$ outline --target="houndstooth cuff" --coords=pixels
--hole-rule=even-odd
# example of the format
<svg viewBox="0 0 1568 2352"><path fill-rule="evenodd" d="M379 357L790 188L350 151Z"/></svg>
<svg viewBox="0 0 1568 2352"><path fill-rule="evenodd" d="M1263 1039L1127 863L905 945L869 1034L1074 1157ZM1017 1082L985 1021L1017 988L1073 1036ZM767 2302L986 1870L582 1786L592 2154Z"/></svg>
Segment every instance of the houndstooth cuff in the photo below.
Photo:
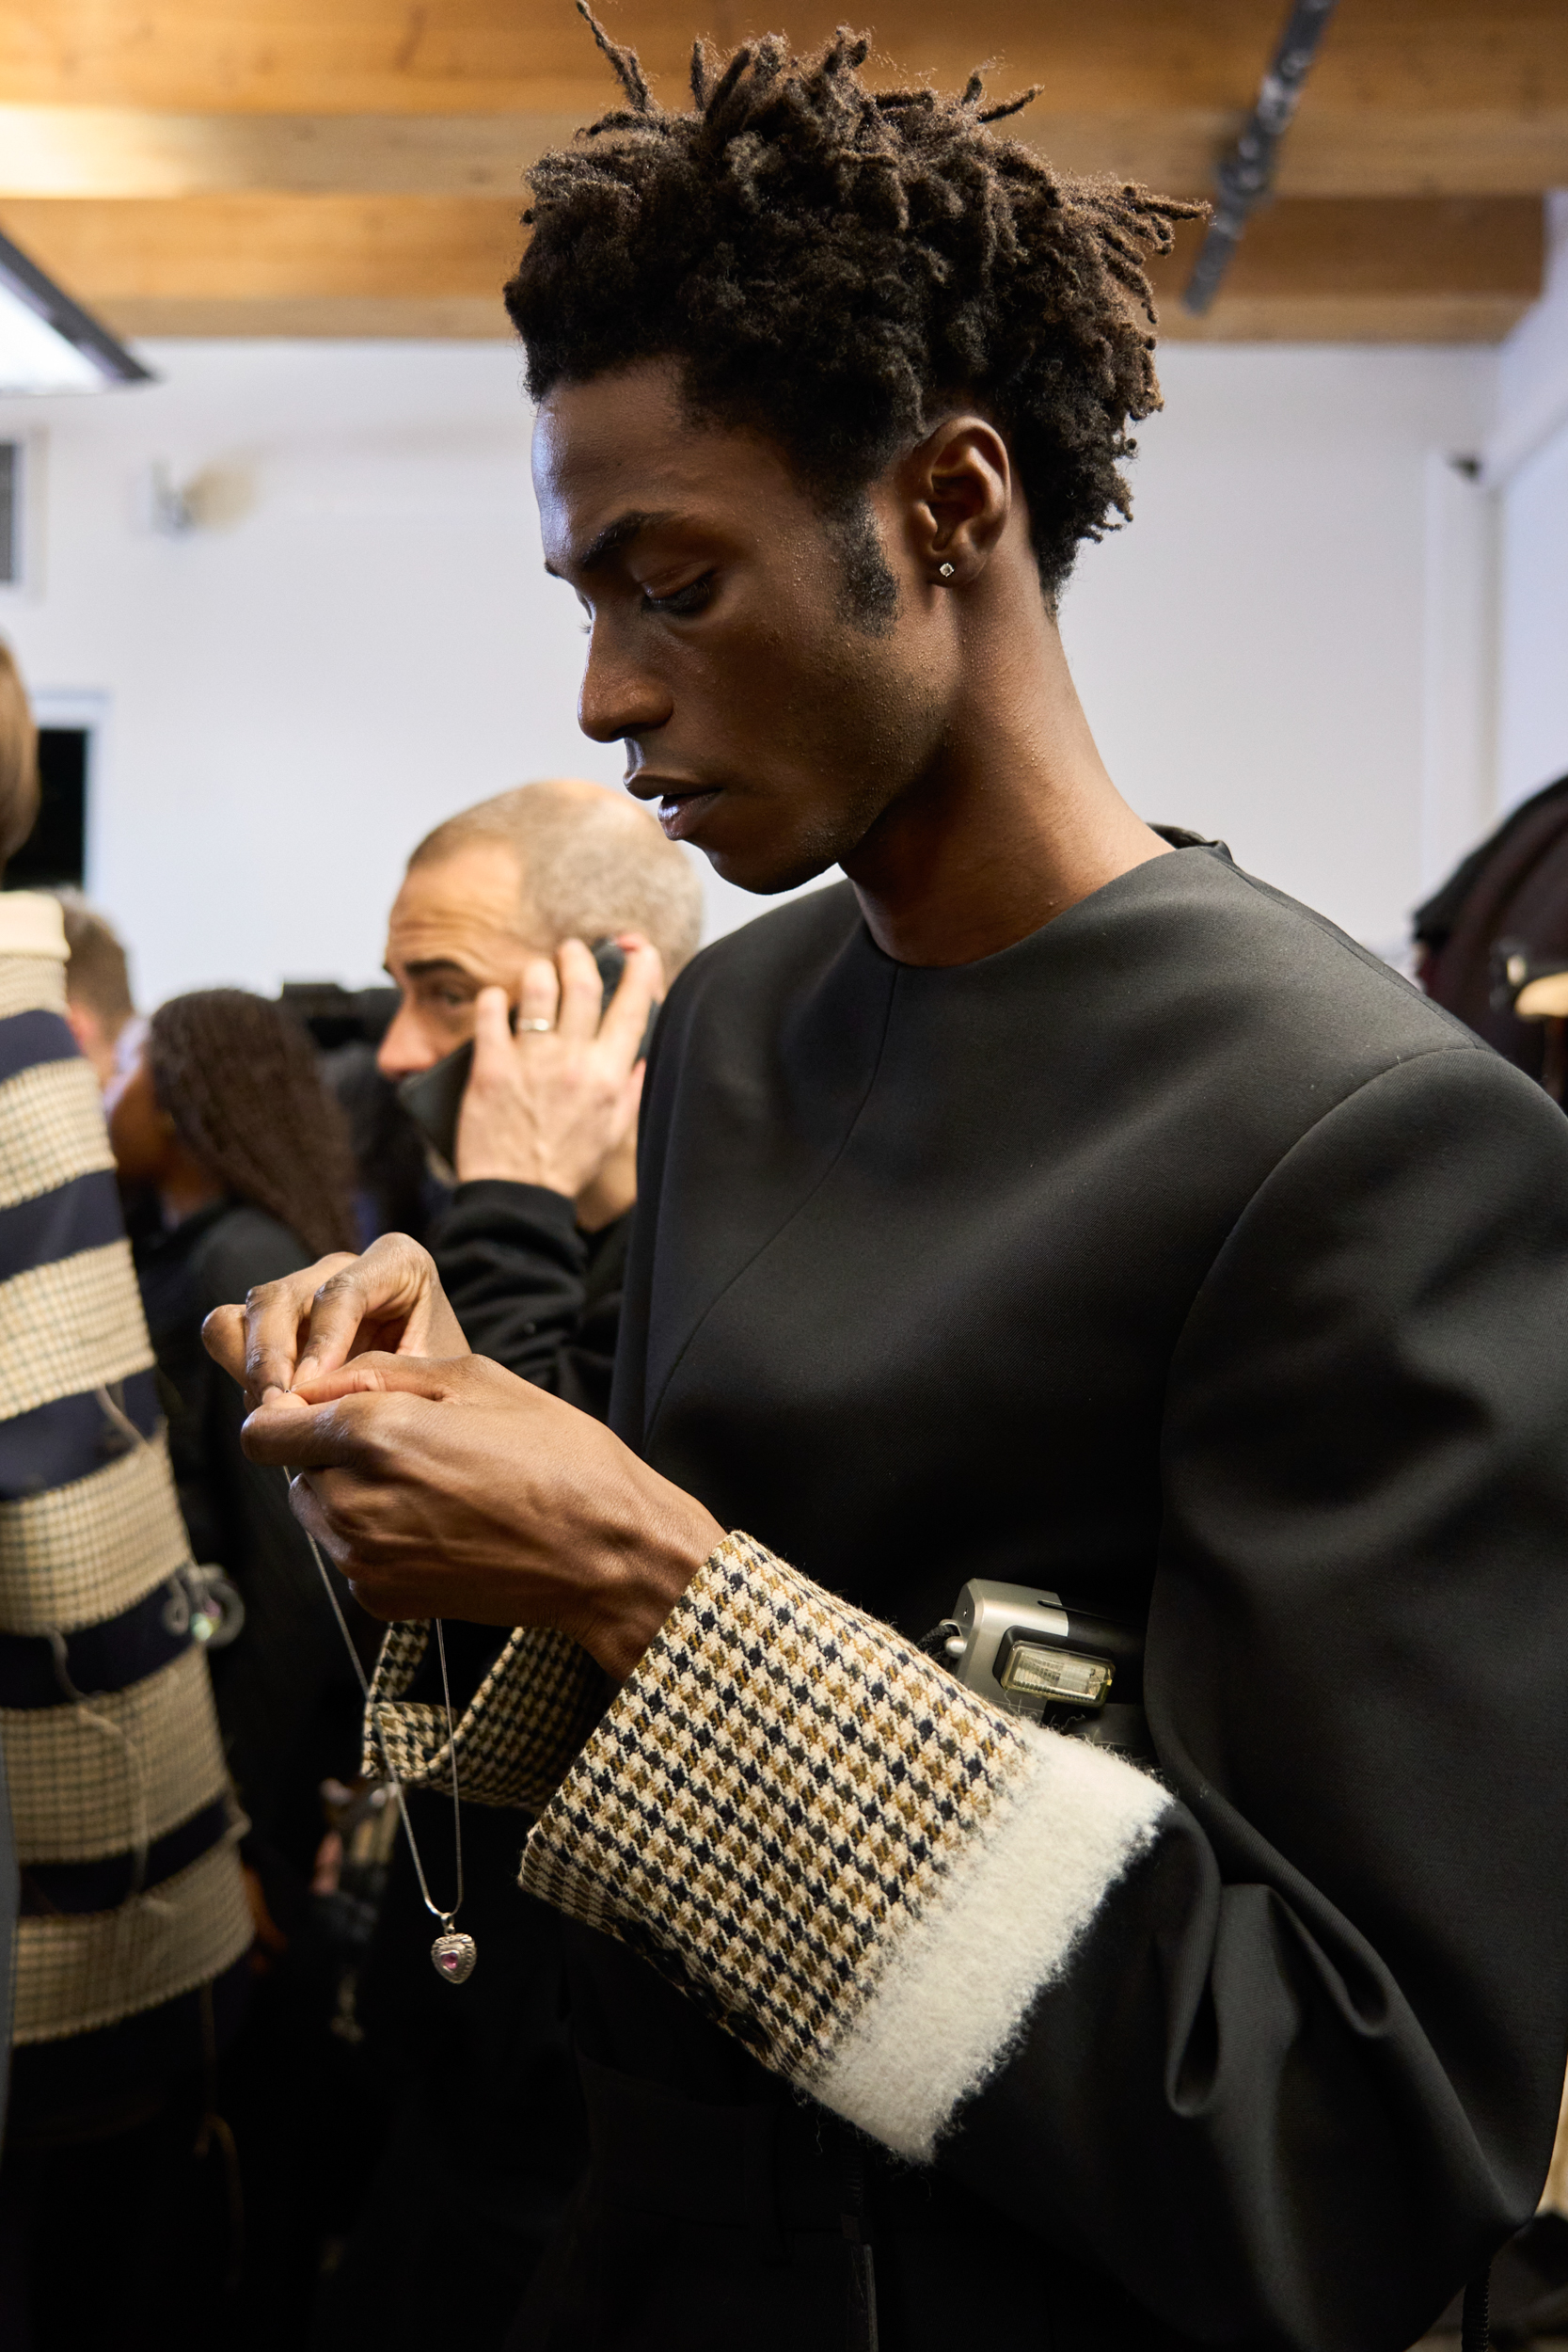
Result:
<svg viewBox="0 0 1568 2352"><path fill-rule="evenodd" d="M527 1841L521 1883L570 1915L635 1947L778 2073L902 2153L926 2158L960 2102L984 2081L1132 1855L1148 1843L1169 1801L1160 1785L1107 1752L1033 1727L988 1704L891 1629L823 1590L744 1534L731 1534L707 1562L591 1737Z"/></svg>
<svg viewBox="0 0 1568 2352"><path fill-rule="evenodd" d="M390 1626L378 1659L366 1709L362 1769L372 1779L389 1769L405 1787L428 1786L450 1793L453 1750L461 1797L491 1806L518 1806L536 1816L547 1804L603 1708L606 1685L601 1672L578 1645L552 1629L515 1629L447 1741L445 1715L436 1707L403 1698L430 1645L429 1622L404 1623Z"/></svg>

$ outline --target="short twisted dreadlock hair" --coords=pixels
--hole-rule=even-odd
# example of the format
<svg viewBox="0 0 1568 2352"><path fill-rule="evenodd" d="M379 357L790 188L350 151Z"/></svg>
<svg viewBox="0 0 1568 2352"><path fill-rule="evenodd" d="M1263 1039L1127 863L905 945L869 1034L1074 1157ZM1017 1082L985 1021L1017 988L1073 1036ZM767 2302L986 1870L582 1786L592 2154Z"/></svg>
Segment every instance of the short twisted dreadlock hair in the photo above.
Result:
<svg viewBox="0 0 1568 2352"><path fill-rule="evenodd" d="M311 1045L302 1027L276 1003L245 991L214 988L171 998L151 1016L146 1057L155 1096L186 1146L232 1196L271 1214L316 1256L358 1247L353 1203L356 1178L342 1113L322 1078Z"/></svg>
<svg viewBox="0 0 1568 2352"><path fill-rule="evenodd" d="M975 402L1006 436L1024 492L1043 588L1053 599L1084 539L1097 539L1132 511L1119 462L1133 452L1127 427L1160 405L1145 252L1170 250L1173 220L1203 210L1124 184L1070 181L989 126L1022 108L1037 92L988 107L977 73L956 102L924 89L872 92L860 78L869 41L842 28L816 57L795 59L778 35L742 45L722 68L700 40L692 56L693 112L669 113L654 101L636 55L612 43L579 1L627 101L531 171L532 237L505 299L526 345L531 395L654 357L677 358L695 414L758 429L780 445L830 513L861 501L867 485L955 399Z"/></svg>

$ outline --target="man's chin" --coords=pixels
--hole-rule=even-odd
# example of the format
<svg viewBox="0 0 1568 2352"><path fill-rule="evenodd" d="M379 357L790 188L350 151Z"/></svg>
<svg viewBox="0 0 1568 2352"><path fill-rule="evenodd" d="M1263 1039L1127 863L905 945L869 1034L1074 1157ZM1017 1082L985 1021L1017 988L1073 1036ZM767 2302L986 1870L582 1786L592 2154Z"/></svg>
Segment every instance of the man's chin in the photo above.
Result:
<svg viewBox="0 0 1568 2352"><path fill-rule="evenodd" d="M783 894L818 878L836 863L836 851L804 852L796 848L791 854L756 848L699 844L714 871L722 881L752 895L765 898Z"/></svg>

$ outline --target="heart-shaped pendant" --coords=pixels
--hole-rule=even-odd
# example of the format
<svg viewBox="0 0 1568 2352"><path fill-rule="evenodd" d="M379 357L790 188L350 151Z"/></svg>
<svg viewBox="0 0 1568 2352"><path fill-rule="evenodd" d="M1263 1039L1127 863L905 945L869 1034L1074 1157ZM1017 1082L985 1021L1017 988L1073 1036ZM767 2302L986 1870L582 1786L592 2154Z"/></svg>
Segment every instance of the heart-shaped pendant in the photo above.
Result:
<svg viewBox="0 0 1568 2352"><path fill-rule="evenodd" d="M447 1931L436 1938L431 1948L432 1961L437 1974L449 1982L459 1984L467 1980L476 1965L477 1950L473 1938L464 1931Z"/></svg>

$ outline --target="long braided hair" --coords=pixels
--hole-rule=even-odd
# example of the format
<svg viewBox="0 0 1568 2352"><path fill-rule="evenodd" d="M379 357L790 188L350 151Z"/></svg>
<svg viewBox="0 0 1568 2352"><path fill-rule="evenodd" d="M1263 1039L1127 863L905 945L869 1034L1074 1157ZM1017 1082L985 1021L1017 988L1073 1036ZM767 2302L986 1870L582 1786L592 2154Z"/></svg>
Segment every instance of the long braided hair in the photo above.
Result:
<svg viewBox="0 0 1568 2352"><path fill-rule="evenodd" d="M155 1096L186 1146L234 1197L268 1212L316 1256L357 1247L353 1203L355 1171L342 1114L321 1076L312 1047L303 1028L276 1003L244 990L217 989L189 993L166 1002L150 1018L147 1057Z"/></svg>
<svg viewBox="0 0 1568 2352"><path fill-rule="evenodd" d="M1207 209L1110 180L1071 180L991 126L1025 106L1037 91L988 105L978 73L956 100L925 88L872 91L860 76L869 40L842 27L816 56L797 59L778 35L745 43L722 65L700 40L691 59L692 111L668 112L655 100L636 54L614 43L578 1L626 101L531 170L532 238L505 296L526 346L532 396L646 358L677 358L693 414L760 430L786 453L829 513L863 500L866 485L958 400L977 404L1006 435L1023 487L1043 588L1053 600L1084 539L1098 539L1132 512L1120 461L1134 451L1127 427L1160 406L1147 253L1170 251L1173 222Z"/></svg>

